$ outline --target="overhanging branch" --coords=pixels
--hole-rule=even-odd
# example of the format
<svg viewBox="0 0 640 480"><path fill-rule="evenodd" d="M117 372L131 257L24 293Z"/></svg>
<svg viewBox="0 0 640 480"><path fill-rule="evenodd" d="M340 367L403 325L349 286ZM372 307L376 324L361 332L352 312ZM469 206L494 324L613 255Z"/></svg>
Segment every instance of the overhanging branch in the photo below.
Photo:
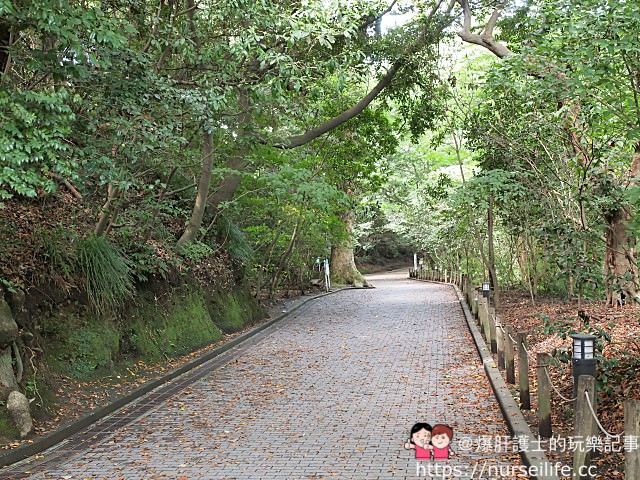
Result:
<svg viewBox="0 0 640 480"><path fill-rule="evenodd" d="M393 79L396 75L406 63L406 59L424 47L429 36L428 31L431 25L433 19L445 0L439 0L430 13L419 36L409 48L394 62L386 73L368 93L359 101L349 109L304 133L305 134L295 135L280 143L274 144L275 147L283 149L289 149L301 146L321 136L360 114L386 87L390 85ZM449 16L455 4L455 0L451 0L444 15ZM434 33L439 34L450 23L444 21Z"/></svg>

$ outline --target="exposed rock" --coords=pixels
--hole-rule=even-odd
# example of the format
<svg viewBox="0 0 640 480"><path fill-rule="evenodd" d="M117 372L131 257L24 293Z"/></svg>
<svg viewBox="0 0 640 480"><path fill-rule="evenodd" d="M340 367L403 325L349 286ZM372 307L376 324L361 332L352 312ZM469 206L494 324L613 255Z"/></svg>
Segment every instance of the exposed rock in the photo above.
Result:
<svg viewBox="0 0 640 480"><path fill-rule="evenodd" d="M14 320L10 307L4 299L0 297L0 349L9 346L17 338L18 332L18 326Z"/></svg>
<svg viewBox="0 0 640 480"><path fill-rule="evenodd" d="M31 431L33 427L32 419L30 413L29 402L25 395L17 391L14 391L9 394L6 407L15 425L19 432L21 438L25 438Z"/></svg>

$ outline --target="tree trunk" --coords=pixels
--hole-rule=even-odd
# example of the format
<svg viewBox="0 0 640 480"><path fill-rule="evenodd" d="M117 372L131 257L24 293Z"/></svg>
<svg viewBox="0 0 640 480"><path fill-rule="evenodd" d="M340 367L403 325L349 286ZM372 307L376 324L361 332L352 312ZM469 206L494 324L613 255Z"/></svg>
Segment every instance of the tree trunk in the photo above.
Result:
<svg viewBox="0 0 640 480"><path fill-rule="evenodd" d="M13 42L13 35L9 24L4 22L0 22L0 74L4 76L8 75L11 68L11 57L9 53L9 48Z"/></svg>
<svg viewBox="0 0 640 480"><path fill-rule="evenodd" d="M287 266L292 253L293 253L298 236L298 234L302 219L303 218L299 217L295 225L290 238L287 248L280 258L277 269L272 277L270 287L269 294L269 298L273 298L273 295L278 284L280 276Z"/></svg>
<svg viewBox="0 0 640 480"><path fill-rule="evenodd" d="M227 163L227 168L234 172L229 173L221 180L216 189L209 198L208 203L215 209L219 209L220 203L231 201L234 196L236 191L239 186L242 179L240 172L246 169L249 163L246 158L247 153L244 148L242 152L230 157Z"/></svg>
<svg viewBox="0 0 640 480"><path fill-rule="evenodd" d="M339 216L344 224L347 237L343 242L332 246L330 267L332 279L336 283L357 286L370 286L362 275L358 270L355 264L352 232L355 219L355 215L352 211L348 211Z"/></svg>
<svg viewBox="0 0 640 480"><path fill-rule="evenodd" d="M495 262L494 234L493 232L494 223L493 206L494 202L493 195L490 193L488 202L487 221L488 251L488 262L487 266L489 271L491 287L492 286L494 291L493 293L494 305L497 309L500 304L500 298L498 287L497 276Z"/></svg>
<svg viewBox="0 0 640 480"><path fill-rule="evenodd" d="M199 179L196 197L190 220L188 225L177 243L177 247L180 248L193 241L196 237L201 226L205 211L211 177L213 161L213 147L212 134L209 132L204 132L203 137L203 155L202 166Z"/></svg>
<svg viewBox="0 0 640 480"><path fill-rule="evenodd" d="M110 222L113 211L113 202L117 197L119 193L118 188L109 183L107 187L108 191L107 195L107 199L105 203L102 207L99 219L94 230L94 235L99 236L104 235Z"/></svg>
<svg viewBox="0 0 640 480"><path fill-rule="evenodd" d="M528 289L530 294L532 305L535 305L535 299L537 295L537 286L535 282L534 277L531 272L535 269L535 265L532 265L532 258L534 258L533 254L530 255L526 233L518 236L517 243L517 259L521 275L522 281Z"/></svg>
<svg viewBox="0 0 640 480"><path fill-rule="evenodd" d="M606 218L607 226L605 234L606 244L604 270L606 285L606 300L609 305L621 305L625 303L640 303L639 282L635 248L636 240L628 225L631 218L631 207L627 204L622 204ZM635 146L635 151L629 172L630 186L634 186L638 183L636 178L640 172L640 141Z"/></svg>
<svg viewBox="0 0 640 480"><path fill-rule="evenodd" d="M221 203L231 201L233 198L237 189L241 183L242 177L239 173L246 169L249 164L247 157L251 149L250 145L245 145L239 146L239 151L228 159L226 167L233 171L225 175L212 195L209 197L208 202L210 206L217 210ZM238 98L240 113L237 118L237 138L244 140L246 135L246 127L250 124L249 106L249 97L246 90L241 89Z"/></svg>

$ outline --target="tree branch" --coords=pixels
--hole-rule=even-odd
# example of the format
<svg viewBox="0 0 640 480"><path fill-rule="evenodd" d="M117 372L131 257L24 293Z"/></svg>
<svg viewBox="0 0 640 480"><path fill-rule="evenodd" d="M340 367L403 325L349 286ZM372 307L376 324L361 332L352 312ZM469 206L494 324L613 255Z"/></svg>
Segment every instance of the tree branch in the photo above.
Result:
<svg viewBox="0 0 640 480"><path fill-rule="evenodd" d="M373 88L369 93L353 106L347 110L316 127L300 135L296 135L291 137L282 143L274 145L278 148L287 149L295 148L303 145L321 136L360 114L382 91L386 87L390 84L404 62L401 58L395 62Z"/></svg>
<svg viewBox="0 0 640 480"><path fill-rule="evenodd" d="M463 29L457 33L463 41L481 46L487 49L500 58L504 58L512 55L513 53L508 47L496 41L493 32L496 24L501 14L504 7L503 5L498 5L493 12L480 34L471 32L471 13L469 5L469 0L458 0L463 10Z"/></svg>
<svg viewBox="0 0 640 480"><path fill-rule="evenodd" d="M350 108L303 134L292 136L280 143L274 144L275 147L283 149L289 149L298 147L304 145L330 131L360 114L384 89L390 85L394 77L406 63L406 59L426 45L428 37L427 33L432 21L444 0L439 0L430 13L419 36L409 48L394 62L386 73L370 91L367 95ZM449 16L456 0L451 0L445 13L445 16ZM446 21L434 33L439 34L450 23Z"/></svg>
<svg viewBox="0 0 640 480"><path fill-rule="evenodd" d="M360 27L360 30L365 30L374 24L381 20L382 17L391 11L396 4L397 4L398 0L393 0L389 6L384 10L377 15L373 15L373 14L366 18L366 19Z"/></svg>
<svg viewBox="0 0 640 480"><path fill-rule="evenodd" d="M483 30L482 37L493 38L493 32L496 24L502 12L504 5L498 5L493 12Z"/></svg>

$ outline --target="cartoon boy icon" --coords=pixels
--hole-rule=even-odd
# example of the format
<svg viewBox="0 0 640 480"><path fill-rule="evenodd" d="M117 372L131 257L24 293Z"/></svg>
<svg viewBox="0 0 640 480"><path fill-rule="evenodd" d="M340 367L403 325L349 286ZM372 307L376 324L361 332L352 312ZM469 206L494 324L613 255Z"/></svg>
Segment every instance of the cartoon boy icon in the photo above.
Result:
<svg viewBox="0 0 640 480"><path fill-rule="evenodd" d="M422 422L418 422L411 428L409 440L405 443L404 448L407 449L415 449L415 456L416 460L431 460L431 452L432 446L430 443L432 432L432 428L430 424Z"/></svg>
<svg viewBox="0 0 640 480"><path fill-rule="evenodd" d="M453 429L447 425L442 424L438 424L433 427L431 433L431 440L433 456L434 460L441 460L449 458L450 453L452 453L451 444L453 437Z"/></svg>

